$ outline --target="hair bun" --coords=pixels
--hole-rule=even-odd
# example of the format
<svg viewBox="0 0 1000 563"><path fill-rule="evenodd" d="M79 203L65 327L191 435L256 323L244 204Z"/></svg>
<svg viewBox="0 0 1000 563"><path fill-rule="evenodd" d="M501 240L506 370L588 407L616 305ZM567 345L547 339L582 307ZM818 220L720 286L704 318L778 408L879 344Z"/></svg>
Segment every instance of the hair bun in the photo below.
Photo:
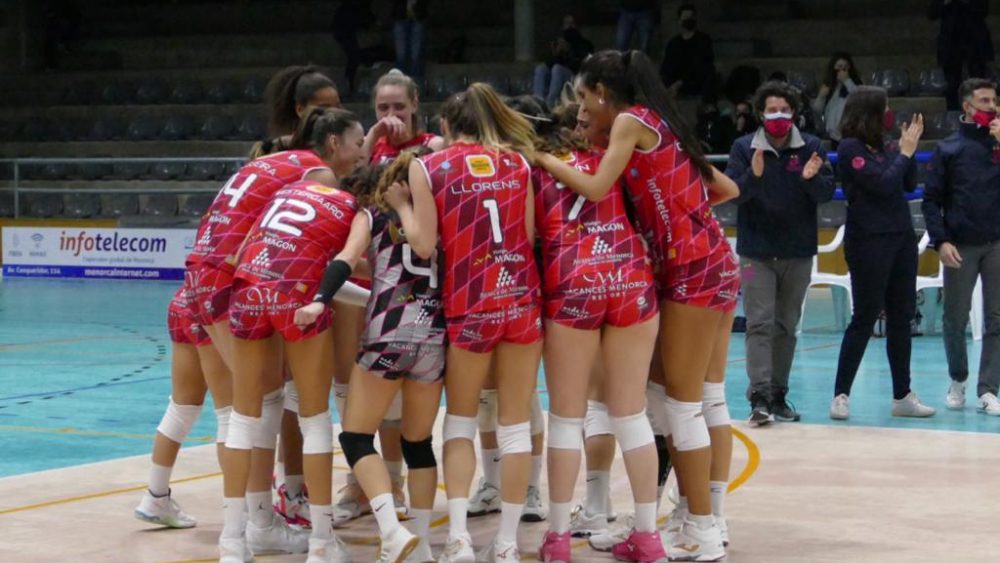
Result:
<svg viewBox="0 0 1000 563"><path fill-rule="evenodd" d="M385 76L406 76L404 72L399 69L395 68L393 68L387 72Z"/></svg>

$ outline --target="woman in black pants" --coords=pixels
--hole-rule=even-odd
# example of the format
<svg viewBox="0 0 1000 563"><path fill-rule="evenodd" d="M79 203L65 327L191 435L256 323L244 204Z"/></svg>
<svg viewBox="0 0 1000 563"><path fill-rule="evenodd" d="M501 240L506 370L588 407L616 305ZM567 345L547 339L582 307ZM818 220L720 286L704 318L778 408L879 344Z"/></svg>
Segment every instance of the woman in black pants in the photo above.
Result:
<svg viewBox="0 0 1000 563"><path fill-rule="evenodd" d="M905 192L914 191L916 184L916 168L913 157L923 130L923 116L915 114L911 124L904 126L900 143L887 142L887 134L895 124L885 89L862 86L847 98L841 124L843 139L838 148L838 163L848 203L845 243L845 255L851 273L854 308L852 319L845 333L840 352L834 396L830 409L831 418L841 420L849 418L849 396L851 387L880 311L884 308L886 313L887 352L892 375L893 391L892 416L931 417L936 410L922 404L910 389L911 321L915 312L915 285L917 269L917 245Z"/></svg>

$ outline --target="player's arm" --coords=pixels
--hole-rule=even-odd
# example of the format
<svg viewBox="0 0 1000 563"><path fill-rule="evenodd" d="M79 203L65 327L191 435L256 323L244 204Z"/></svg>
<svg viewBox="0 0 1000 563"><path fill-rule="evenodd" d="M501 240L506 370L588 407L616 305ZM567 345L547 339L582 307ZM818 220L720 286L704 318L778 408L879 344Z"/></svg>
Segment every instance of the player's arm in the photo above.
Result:
<svg viewBox="0 0 1000 563"><path fill-rule="evenodd" d="M705 181L709 194L709 201L712 206L717 205L729 201L738 197L740 192L736 182L721 172L713 168L713 175L711 179Z"/></svg>
<svg viewBox="0 0 1000 563"><path fill-rule="evenodd" d="M311 303L296 310L294 314L294 323L301 328L310 325L322 314L329 303L350 277L354 266L360 261L363 254L370 242L370 225L367 213L361 212L356 214L352 222L349 235L344 247L328 264L319 287Z"/></svg>
<svg viewBox="0 0 1000 563"><path fill-rule="evenodd" d="M399 216L406 235L407 242L418 256L423 259L430 259L437 246L438 227L436 206L426 172L419 160L414 159L409 168L409 183L396 183L389 187L386 194L386 200L396 211Z"/></svg>

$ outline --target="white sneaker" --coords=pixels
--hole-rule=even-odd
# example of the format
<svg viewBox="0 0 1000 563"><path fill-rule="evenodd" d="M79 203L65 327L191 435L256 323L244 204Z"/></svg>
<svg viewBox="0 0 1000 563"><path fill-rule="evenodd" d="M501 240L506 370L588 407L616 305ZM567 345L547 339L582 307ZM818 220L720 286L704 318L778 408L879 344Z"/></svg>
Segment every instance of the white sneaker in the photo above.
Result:
<svg viewBox="0 0 1000 563"><path fill-rule="evenodd" d="M391 533L389 537L381 540L377 561L377 563L403 563L420 542L419 538L411 533L404 526L399 526Z"/></svg>
<svg viewBox="0 0 1000 563"><path fill-rule="evenodd" d="M719 529L723 544L724 547L728 547L730 542L728 526L727 520L724 518L715 517L716 524Z"/></svg>
<svg viewBox="0 0 1000 563"><path fill-rule="evenodd" d="M351 558L343 542L336 537L329 540L310 538L308 544L308 557L305 563L351 563Z"/></svg>
<svg viewBox="0 0 1000 563"><path fill-rule="evenodd" d="M359 484L354 483L350 483L338 491L341 496L337 502L333 507L333 527L340 527L352 520L371 513L371 507Z"/></svg>
<svg viewBox="0 0 1000 563"><path fill-rule="evenodd" d="M682 528L688 514L688 509L677 505L670 513L662 529L666 536L672 537L681 531Z"/></svg>
<svg viewBox="0 0 1000 563"><path fill-rule="evenodd" d="M835 397L831 403L830 410L829 409L830 418L836 420L847 420L849 417L849 397L845 394L840 394Z"/></svg>
<svg viewBox="0 0 1000 563"><path fill-rule="evenodd" d="M605 533L609 531L609 524L605 513L591 514L582 506L578 506L572 511L570 529L572 537L589 537L593 535Z"/></svg>
<svg viewBox="0 0 1000 563"><path fill-rule="evenodd" d="M247 543L253 552L258 553L268 552L297 553L305 553L310 549L309 540L310 532L301 528L289 526L285 519L272 512L270 514L271 521L268 527L259 527L248 521L246 527L246 533Z"/></svg>
<svg viewBox="0 0 1000 563"><path fill-rule="evenodd" d="M134 514L137 519L154 524L174 528L190 528L196 526L197 522L193 517L183 512L179 506L171 497L170 491L164 496L155 498L150 491L146 490L139 504L134 510Z"/></svg>
<svg viewBox="0 0 1000 563"><path fill-rule="evenodd" d="M520 559L518 547L516 543L501 542L495 538L478 556L478 560L490 563L520 563Z"/></svg>
<svg viewBox="0 0 1000 563"><path fill-rule="evenodd" d="M435 562L430 545L426 539L418 538L419 542L417 546L406 559L406 563L431 563Z"/></svg>
<svg viewBox="0 0 1000 563"><path fill-rule="evenodd" d="M614 529L609 529L601 533L593 534L588 538L588 542L592 549L603 552L610 552L614 545L624 542L629 536L631 532L631 527L617 527Z"/></svg>
<svg viewBox="0 0 1000 563"><path fill-rule="evenodd" d="M933 408L922 404L915 393L911 391L907 396L900 400L893 400L891 414L897 417L928 417L933 416L937 411Z"/></svg>
<svg viewBox="0 0 1000 563"><path fill-rule="evenodd" d="M469 534L463 534L456 537L449 537L444 548L437 561L439 563L476 563L476 557L472 545L472 541Z"/></svg>
<svg viewBox="0 0 1000 563"><path fill-rule="evenodd" d="M978 410L992 416L1000 416L1000 400L994 393L986 393L979 397L977 404Z"/></svg>
<svg viewBox="0 0 1000 563"><path fill-rule="evenodd" d="M220 556L219 563L251 563L254 559L254 555L252 551L248 546L245 536L238 538L220 538L218 544Z"/></svg>
<svg viewBox="0 0 1000 563"><path fill-rule="evenodd" d="M715 524L704 530L698 528L693 522L686 520L679 533L673 536L667 550L670 561L688 561L711 562L718 561L724 558L726 554L719 528Z"/></svg>
<svg viewBox="0 0 1000 563"><path fill-rule="evenodd" d="M539 489L533 486L529 486L527 492L526 501L522 512L521 521L526 522L539 522L544 521L547 517L547 513L540 495Z"/></svg>
<svg viewBox="0 0 1000 563"><path fill-rule="evenodd" d="M467 513L469 517L476 517L501 511L501 501L500 492L498 488L481 478L477 490L469 502L468 512Z"/></svg>
<svg viewBox="0 0 1000 563"><path fill-rule="evenodd" d="M948 392L946 396L946 407L951 410L960 410L964 408L966 403L966 382L960 382L952 380L949 386Z"/></svg>

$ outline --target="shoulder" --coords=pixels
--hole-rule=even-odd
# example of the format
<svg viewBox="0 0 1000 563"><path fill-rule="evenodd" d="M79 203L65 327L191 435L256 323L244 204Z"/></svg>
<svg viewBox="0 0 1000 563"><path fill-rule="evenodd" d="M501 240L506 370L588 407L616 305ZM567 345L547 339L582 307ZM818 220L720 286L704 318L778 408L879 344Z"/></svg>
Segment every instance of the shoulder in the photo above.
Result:
<svg viewBox="0 0 1000 563"><path fill-rule="evenodd" d="M756 132L744 135L738 138L734 142L733 147L733 151L736 151L738 149L742 151L750 151L753 139L756 135Z"/></svg>

